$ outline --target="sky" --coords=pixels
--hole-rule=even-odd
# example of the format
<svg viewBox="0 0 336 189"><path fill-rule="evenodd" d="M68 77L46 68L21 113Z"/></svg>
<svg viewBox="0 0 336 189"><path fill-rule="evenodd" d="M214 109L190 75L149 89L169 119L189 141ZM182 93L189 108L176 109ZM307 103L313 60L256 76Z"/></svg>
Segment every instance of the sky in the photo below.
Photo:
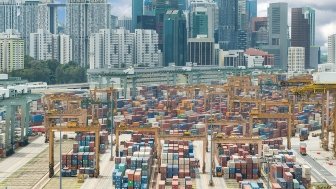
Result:
<svg viewBox="0 0 336 189"><path fill-rule="evenodd" d="M327 47L327 39L329 35L336 33L336 5L335 0L258 0L258 16L267 16L267 8L270 3L283 2L287 2L289 6L289 20L290 18L290 8L294 8L308 6L314 8L316 11L316 45L321 46L321 50L326 53ZM117 16L126 16L131 17L131 11L132 13L131 4L131 0L109 0L112 5L112 11L111 13ZM290 19L289 24L290 26Z"/></svg>

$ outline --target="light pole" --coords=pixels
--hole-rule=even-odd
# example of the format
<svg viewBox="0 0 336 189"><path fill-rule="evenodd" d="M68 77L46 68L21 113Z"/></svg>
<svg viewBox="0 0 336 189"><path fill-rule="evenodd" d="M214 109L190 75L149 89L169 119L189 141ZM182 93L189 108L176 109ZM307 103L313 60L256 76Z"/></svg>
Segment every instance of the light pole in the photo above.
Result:
<svg viewBox="0 0 336 189"><path fill-rule="evenodd" d="M112 87L111 102L111 124L110 122L111 130L111 150L110 161L113 161L114 160L113 153L113 135L114 131L113 133L114 129L114 83L116 82L112 81Z"/></svg>
<svg viewBox="0 0 336 189"><path fill-rule="evenodd" d="M61 138L62 140L61 134L62 120L62 116L58 117L60 118L60 127L59 131L60 135L59 133L60 139L60 146L59 150L60 156L60 170L59 174L60 174L59 180L60 186L59 185L60 189L62 189L62 145L61 145L62 143Z"/></svg>
<svg viewBox="0 0 336 189"><path fill-rule="evenodd" d="M213 164L212 162L213 160L212 154L213 150L213 126L211 123L211 130L210 147L211 145L210 150L210 175L209 186L214 186L214 184L212 174L213 166L212 168ZM212 97L211 95L210 108L210 112L211 116L210 121L213 122L213 118L212 105Z"/></svg>

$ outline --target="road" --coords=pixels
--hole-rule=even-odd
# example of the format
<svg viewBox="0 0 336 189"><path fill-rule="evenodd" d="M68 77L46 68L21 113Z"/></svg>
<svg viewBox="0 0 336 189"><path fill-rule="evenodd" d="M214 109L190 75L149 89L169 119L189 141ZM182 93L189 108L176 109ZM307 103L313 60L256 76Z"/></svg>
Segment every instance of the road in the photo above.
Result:
<svg viewBox="0 0 336 189"><path fill-rule="evenodd" d="M303 156L299 153L299 146L292 146L292 149L296 152L297 156L301 156L312 168L312 174L314 178L315 178L317 182L322 182L325 178L329 183L330 184L335 185L336 183L336 177L333 175L320 164L310 156L309 155Z"/></svg>
<svg viewBox="0 0 336 189"><path fill-rule="evenodd" d="M48 146L49 145L44 143L44 136L40 136L25 147L22 148L18 150L11 156L7 158L0 162L0 182L7 178L8 177L16 171L22 167L32 159L42 152L42 151L48 147Z"/></svg>

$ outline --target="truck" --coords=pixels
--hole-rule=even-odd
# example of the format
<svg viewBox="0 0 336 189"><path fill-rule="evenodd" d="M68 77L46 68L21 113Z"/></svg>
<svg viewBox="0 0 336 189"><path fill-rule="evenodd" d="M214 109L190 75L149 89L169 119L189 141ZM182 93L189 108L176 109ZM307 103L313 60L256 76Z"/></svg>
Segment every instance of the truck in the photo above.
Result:
<svg viewBox="0 0 336 189"><path fill-rule="evenodd" d="M215 171L216 169L215 176L218 177L222 177L222 167L220 166L216 166Z"/></svg>
<svg viewBox="0 0 336 189"><path fill-rule="evenodd" d="M309 133L308 128L301 128L299 133L300 141L303 141L308 140Z"/></svg>
<svg viewBox="0 0 336 189"><path fill-rule="evenodd" d="M300 154L305 156L306 154L307 156L306 150L307 146L306 143L300 143Z"/></svg>

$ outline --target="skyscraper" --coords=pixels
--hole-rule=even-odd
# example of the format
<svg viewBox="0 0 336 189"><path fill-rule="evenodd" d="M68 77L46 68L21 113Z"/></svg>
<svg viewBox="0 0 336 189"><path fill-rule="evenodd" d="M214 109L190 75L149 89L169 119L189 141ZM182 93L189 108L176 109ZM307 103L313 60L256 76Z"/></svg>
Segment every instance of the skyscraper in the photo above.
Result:
<svg viewBox="0 0 336 189"><path fill-rule="evenodd" d="M218 0L219 13L219 17L218 38L218 42L221 48L225 50L227 50L236 49L237 45L236 43L237 39L238 23L238 1L236 0Z"/></svg>
<svg viewBox="0 0 336 189"><path fill-rule="evenodd" d="M315 12L313 9L309 8L292 8L292 13L291 20L292 18L291 35L291 46L296 47L304 47L305 49L305 67L306 69L310 68L310 51L311 45L312 47L315 42L315 37L310 35L315 35Z"/></svg>
<svg viewBox="0 0 336 189"><path fill-rule="evenodd" d="M132 30L132 19L128 17L122 16L124 17L119 18L118 21L118 28L123 28L130 31Z"/></svg>
<svg viewBox="0 0 336 189"><path fill-rule="evenodd" d="M169 10L178 10L178 0L156 0L155 3L155 7L156 25L156 30L159 36L159 47L162 51L164 49L163 46L163 33L164 17L168 9Z"/></svg>
<svg viewBox="0 0 336 189"><path fill-rule="evenodd" d="M73 41L73 61L74 61L83 67L86 67L88 64L88 56L89 52L88 47L88 39L91 33L99 32L99 29L104 29L109 28L110 24L110 11L111 9L110 4L106 3L106 0L67 0L66 9L66 34L69 34Z"/></svg>
<svg viewBox="0 0 336 189"><path fill-rule="evenodd" d="M15 30L8 29L5 33L0 33L0 72L5 73L13 71L13 70L22 69L24 68L24 40L21 38L19 33Z"/></svg>
<svg viewBox="0 0 336 189"><path fill-rule="evenodd" d="M144 0L143 15L150 16L155 16L155 9L154 5L153 0Z"/></svg>
<svg viewBox="0 0 336 189"><path fill-rule="evenodd" d="M285 69L287 70L288 49L289 45L288 30L288 4L286 3L271 3L269 7L268 8L268 23L269 29L268 27L269 35L269 41L267 46L263 47L267 52L274 55L275 63L274 67Z"/></svg>
<svg viewBox="0 0 336 189"><path fill-rule="evenodd" d="M328 63L336 64L336 34L334 34L329 36L328 37Z"/></svg>
<svg viewBox="0 0 336 189"><path fill-rule="evenodd" d="M137 27L135 28L139 29L156 30L156 18L155 16L143 15L142 16L138 16L137 19Z"/></svg>
<svg viewBox="0 0 336 189"><path fill-rule="evenodd" d="M168 10L165 16L164 21L164 65L166 66L170 63L175 63L175 65L180 66L181 66L185 65L186 61L187 49L187 38L186 23L186 19L182 11L178 10Z"/></svg>
<svg viewBox="0 0 336 189"><path fill-rule="evenodd" d="M198 36L196 35L203 35L208 36L208 20L207 9L203 7L197 7L195 11L191 13L191 20L190 22L192 23L191 30L191 37L194 38Z"/></svg>
<svg viewBox="0 0 336 189"><path fill-rule="evenodd" d="M248 23L252 23L251 22L254 17L257 17L257 0L247 0L246 3L246 4Z"/></svg>
<svg viewBox="0 0 336 189"><path fill-rule="evenodd" d="M193 20L193 14L199 10L200 10L200 8L204 10L205 8L205 13L208 19L207 22L208 29L207 27L208 38L214 38L215 29L216 31L218 28L218 7L217 3L213 2L210 2L206 0L192 0L190 3L189 10L189 14L188 33L188 37L192 37L192 28L194 27Z"/></svg>
<svg viewBox="0 0 336 189"><path fill-rule="evenodd" d="M255 48L260 48L264 46L268 45L269 38L268 35L268 24L267 17L256 17L252 19L251 28L252 33L251 34L251 46Z"/></svg>
<svg viewBox="0 0 336 189"><path fill-rule="evenodd" d="M134 32L135 28L136 30L137 24L137 20L138 16L142 16L143 14L143 10L144 4L143 0L132 0L132 28L131 32Z"/></svg>

